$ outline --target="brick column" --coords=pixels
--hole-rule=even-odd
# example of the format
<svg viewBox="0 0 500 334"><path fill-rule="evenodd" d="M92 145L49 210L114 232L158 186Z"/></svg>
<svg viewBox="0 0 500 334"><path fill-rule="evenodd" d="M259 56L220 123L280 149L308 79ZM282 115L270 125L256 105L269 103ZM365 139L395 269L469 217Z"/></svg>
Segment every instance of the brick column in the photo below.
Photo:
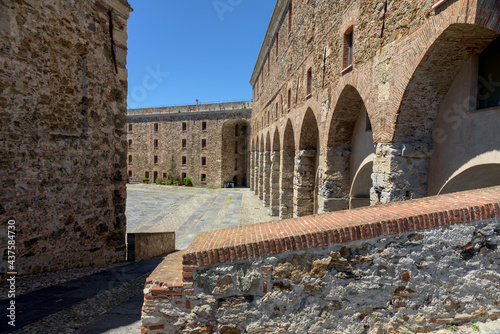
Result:
<svg viewBox="0 0 500 334"><path fill-rule="evenodd" d="M318 213L344 210L349 208L350 176L350 159L351 153L349 149L334 147L321 150L320 161L321 170L319 174L320 179L318 183L319 184L318 197Z"/></svg>
<svg viewBox="0 0 500 334"><path fill-rule="evenodd" d="M371 201L371 205L400 201L427 196L428 180L428 173L429 161L433 151L432 146L425 143L411 142L404 143L389 143L377 144L372 176L373 182L373 186L370 192Z"/></svg>
<svg viewBox="0 0 500 334"><path fill-rule="evenodd" d="M295 159L294 195L293 202L293 213L294 217L298 217L314 214L314 193L316 166L316 150L299 150Z"/></svg>
<svg viewBox="0 0 500 334"><path fill-rule="evenodd" d="M293 186L294 172L295 150L281 150L280 153L280 166L281 174L279 186L280 190L279 197L280 195L279 204L279 215L280 219L293 218Z"/></svg>
<svg viewBox="0 0 500 334"><path fill-rule="evenodd" d="M271 152L269 151L265 151L263 155L263 199L265 207L270 205L270 185L271 163Z"/></svg>
<svg viewBox="0 0 500 334"><path fill-rule="evenodd" d="M257 154L259 154L259 158L258 175L259 176L258 183L258 196L262 201L263 199L264 193L263 189L263 184L264 164L264 152L261 151Z"/></svg>
<svg viewBox="0 0 500 334"><path fill-rule="evenodd" d="M275 216L279 216L280 188L280 151L272 151L271 154L271 169L270 167L271 172L270 177L270 203L271 215Z"/></svg>

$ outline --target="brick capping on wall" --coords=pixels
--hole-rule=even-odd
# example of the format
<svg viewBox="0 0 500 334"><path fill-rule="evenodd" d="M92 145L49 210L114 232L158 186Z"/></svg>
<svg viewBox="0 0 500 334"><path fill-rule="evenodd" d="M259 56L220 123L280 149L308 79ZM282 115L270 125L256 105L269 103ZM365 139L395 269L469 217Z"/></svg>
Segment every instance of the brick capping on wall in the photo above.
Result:
<svg viewBox="0 0 500 334"><path fill-rule="evenodd" d="M178 288L193 281L194 272L200 267L295 251L329 246L346 242L356 241L462 223L466 223L493 218L500 218L500 186L406 201L316 215L214 231L200 232L187 249L169 255L155 270L145 283L168 287L175 283ZM182 289L169 292L166 296L181 294ZM160 297L145 295L146 299L157 299Z"/></svg>

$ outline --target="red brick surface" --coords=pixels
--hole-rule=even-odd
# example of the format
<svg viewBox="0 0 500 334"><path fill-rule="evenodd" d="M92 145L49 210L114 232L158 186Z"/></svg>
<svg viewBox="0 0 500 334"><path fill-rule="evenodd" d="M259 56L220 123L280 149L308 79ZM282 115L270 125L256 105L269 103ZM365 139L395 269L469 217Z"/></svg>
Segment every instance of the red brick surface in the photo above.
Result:
<svg viewBox="0 0 500 334"><path fill-rule="evenodd" d="M182 287L181 281L192 280L192 272L199 266L204 266L235 261L243 258L241 254L245 253L245 258L254 258L268 255L327 246L351 241L367 239L461 223L465 223L492 218L500 218L500 186L483 189L425 198L376 206L297 218L200 233L186 250L168 255L160 266L149 277L148 282L173 282L167 287L154 287L151 291L152 298L165 298L174 293L178 295ZM261 270L268 270L264 265Z"/></svg>

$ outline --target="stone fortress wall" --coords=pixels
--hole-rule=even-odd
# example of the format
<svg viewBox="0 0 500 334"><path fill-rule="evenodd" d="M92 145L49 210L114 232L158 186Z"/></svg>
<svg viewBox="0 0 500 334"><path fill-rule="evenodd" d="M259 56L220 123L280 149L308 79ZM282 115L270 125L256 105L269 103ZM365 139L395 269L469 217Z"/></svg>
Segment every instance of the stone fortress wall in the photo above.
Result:
<svg viewBox="0 0 500 334"><path fill-rule="evenodd" d="M122 261L125 255L126 153L126 111L127 77L126 63L127 47L127 20L132 9L125 0L69 1L29 0L23 1L2 0L0 4L0 232L1 274L16 271L20 274L35 273ZM15 268L8 267L8 228L9 220L15 227Z"/></svg>
<svg viewBox="0 0 500 334"><path fill-rule="evenodd" d="M193 186L222 187L226 181L235 181L235 186L247 186L249 182L248 166L249 162L249 140L250 130L249 123L252 111L252 101L226 103L129 110L127 119L128 139L128 175L130 180L139 180L148 177L152 183L156 178L165 179L170 178L182 180L184 175L192 178Z"/></svg>
<svg viewBox="0 0 500 334"><path fill-rule="evenodd" d="M254 95L251 142L251 187L275 215L285 218L403 200L500 184L500 138L497 134L500 127L500 68L497 60L500 56L499 21L500 3L491 0L417 1L302 1L278 0L251 79Z"/></svg>

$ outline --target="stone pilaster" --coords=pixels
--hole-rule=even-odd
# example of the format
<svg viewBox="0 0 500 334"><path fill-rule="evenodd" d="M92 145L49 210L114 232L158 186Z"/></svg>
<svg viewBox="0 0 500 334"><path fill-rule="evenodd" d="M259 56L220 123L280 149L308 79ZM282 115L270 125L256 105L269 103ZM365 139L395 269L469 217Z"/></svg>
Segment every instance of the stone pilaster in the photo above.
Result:
<svg viewBox="0 0 500 334"><path fill-rule="evenodd" d="M314 214L314 192L316 168L316 150L299 150L295 159L294 195L293 204L293 211L294 217L298 217Z"/></svg>
<svg viewBox="0 0 500 334"><path fill-rule="evenodd" d="M250 184L250 190L253 191L254 191L255 186L254 185L255 163L255 151L251 151L253 152L250 152L250 169L249 174L250 180L249 186Z"/></svg>
<svg viewBox="0 0 500 334"><path fill-rule="evenodd" d="M370 192L371 205L400 201L427 196L429 163L433 150L431 146L425 143L411 142L404 143L389 143L377 144L372 177L373 182L373 186Z"/></svg>
<svg viewBox="0 0 500 334"><path fill-rule="evenodd" d="M295 150L282 150L280 153L280 166L281 174L279 186L280 190L279 197L280 195L279 204L279 215L280 219L285 219L293 217L293 188L294 170Z"/></svg>
<svg viewBox="0 0 500 334"><path fill-rule="evenodd" d="M258 195L259 199L263 200L264 196L264 154L266 153L262 152L259 152L259 159L258 174L259 178L258 180L259 184L258 189Z"/></svg>
<svg viewBox="0 0 500 334"><path fill-rule="evenodd" d="M265 151L264 153L263 164L263 199L265 207L270 205L270 185L271 163L271 152L269 151Z"/></svg>
<svg viewBox="0 0 500 334"><path fill-rule="evenodd" d="M272 151L271 154L271 166L270 171L271 169L270 180L270 205L271 215L275 216L279 216L280 188L280 151Z"/></svg>
<svg viewBox="0 0 500 334"><path fill-rule="evenodd" d="M344 148L333 147L321 150L320 161L321 170L319 174L320 179L318 183L319 184L318 197L318 213L344 210L349 208L350 174L350 162L351 150Z"/></svg>

